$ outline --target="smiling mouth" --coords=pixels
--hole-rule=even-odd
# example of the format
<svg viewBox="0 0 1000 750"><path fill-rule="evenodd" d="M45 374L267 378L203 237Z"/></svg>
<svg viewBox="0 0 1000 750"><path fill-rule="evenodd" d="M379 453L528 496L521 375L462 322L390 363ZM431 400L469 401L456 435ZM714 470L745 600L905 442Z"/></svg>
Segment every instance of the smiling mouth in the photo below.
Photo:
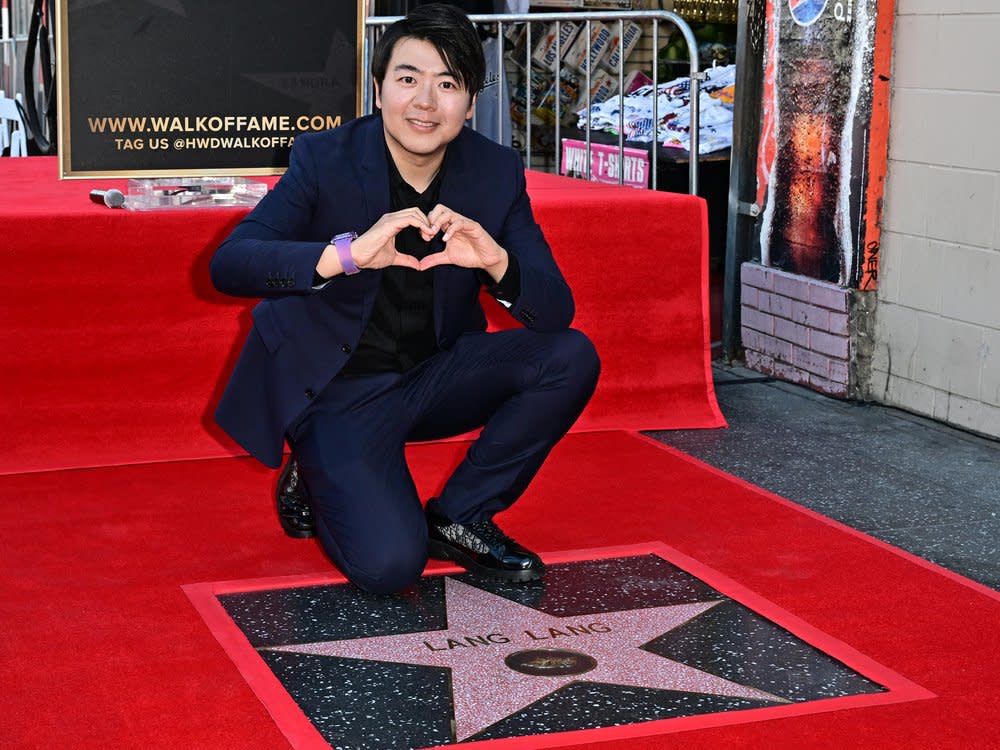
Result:
<svg viewBox="0 0 1000 750"><path fill-rule="evenodd" d="M431 129L437 125L437 123L428 121L424 121L415 119L409 119L408 122L415 127L419 129L427 130Z"/></svg>

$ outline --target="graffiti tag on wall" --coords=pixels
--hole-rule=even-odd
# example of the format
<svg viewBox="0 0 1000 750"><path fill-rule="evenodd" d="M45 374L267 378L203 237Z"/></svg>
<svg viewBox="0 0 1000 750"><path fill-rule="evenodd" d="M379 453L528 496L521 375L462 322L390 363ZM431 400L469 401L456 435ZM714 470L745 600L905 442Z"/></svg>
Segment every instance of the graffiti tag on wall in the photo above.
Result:
<svg viewBox="0 0 1000 750"><path fill-rule="evenodd" d="M876 50L886 24L891 30L892 4L883 0L888 9L881 18L876 0L768 0L768 30L761 144L758 155L758 203L764 206L760 222L762 263L814 278L866 289L876 288L877 278L881 193L885 167L885 147L887 79L877 73L888 62L884 50Z"/></svg>

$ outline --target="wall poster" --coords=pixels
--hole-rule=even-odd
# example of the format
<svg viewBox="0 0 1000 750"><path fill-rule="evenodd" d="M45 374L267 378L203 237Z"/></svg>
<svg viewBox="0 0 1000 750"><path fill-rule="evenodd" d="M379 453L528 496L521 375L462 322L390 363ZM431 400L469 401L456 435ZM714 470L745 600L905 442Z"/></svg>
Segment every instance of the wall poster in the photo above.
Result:
<svg viewBox="0 0 1000 750"><path fill-rule="evenodd" d="M764 207L759 221L762 264L861 290L877 289L882 194L886 169L890 58L894 3L890 0L768 0L768 47L766 51L761 139L758 157L758 204Z"/></svg>
<svg viewBox="0 0 1000 750"><path fill-rule="evenodd" d="M59 148L61 177L129 176L260 175L283 173L292 143L297 134L334 127L356 117L361 109L360 62L364 25L363 0L67 0L60 0L57 26L59 99Z"/></svg>

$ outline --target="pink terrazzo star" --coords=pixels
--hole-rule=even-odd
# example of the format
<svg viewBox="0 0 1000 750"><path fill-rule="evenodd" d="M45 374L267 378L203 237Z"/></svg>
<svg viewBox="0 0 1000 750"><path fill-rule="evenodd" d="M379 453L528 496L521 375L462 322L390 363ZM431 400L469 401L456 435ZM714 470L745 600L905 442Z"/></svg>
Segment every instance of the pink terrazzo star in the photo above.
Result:
<svg viewBox="0 0 1000 750"><path fill-rule="evenodd" d="M566 685L578 681L699 693L787 703L783 698L718 677L638 648L642 645L704 613L720 602L705 602L563 617L549 615L450 578L444 579L448 628L443 630L276 647L271 650L451 668L456 737L460 742ZM506 658L515 663L526 662L550 674L526 674L508 665Z"/></svg>

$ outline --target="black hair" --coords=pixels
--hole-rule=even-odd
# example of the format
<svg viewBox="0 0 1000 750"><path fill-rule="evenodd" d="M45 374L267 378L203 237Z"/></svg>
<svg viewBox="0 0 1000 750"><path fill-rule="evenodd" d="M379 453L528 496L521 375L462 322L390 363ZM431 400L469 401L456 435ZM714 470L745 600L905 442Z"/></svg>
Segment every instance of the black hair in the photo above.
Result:
<svg viewBox="0 0 1000 750"><path fill-rule="evenodd" d="M482 89L485 79L485 60L478 34L473 24L462 10L451 5L442 3L433 3L416 7L405 18L390 25L376 43L371 58L371 73L378 86L382 85L393 50L399 41L406 38L420 39L433 45L440 55L449 74L472 95L478 93Z"/></svg>

